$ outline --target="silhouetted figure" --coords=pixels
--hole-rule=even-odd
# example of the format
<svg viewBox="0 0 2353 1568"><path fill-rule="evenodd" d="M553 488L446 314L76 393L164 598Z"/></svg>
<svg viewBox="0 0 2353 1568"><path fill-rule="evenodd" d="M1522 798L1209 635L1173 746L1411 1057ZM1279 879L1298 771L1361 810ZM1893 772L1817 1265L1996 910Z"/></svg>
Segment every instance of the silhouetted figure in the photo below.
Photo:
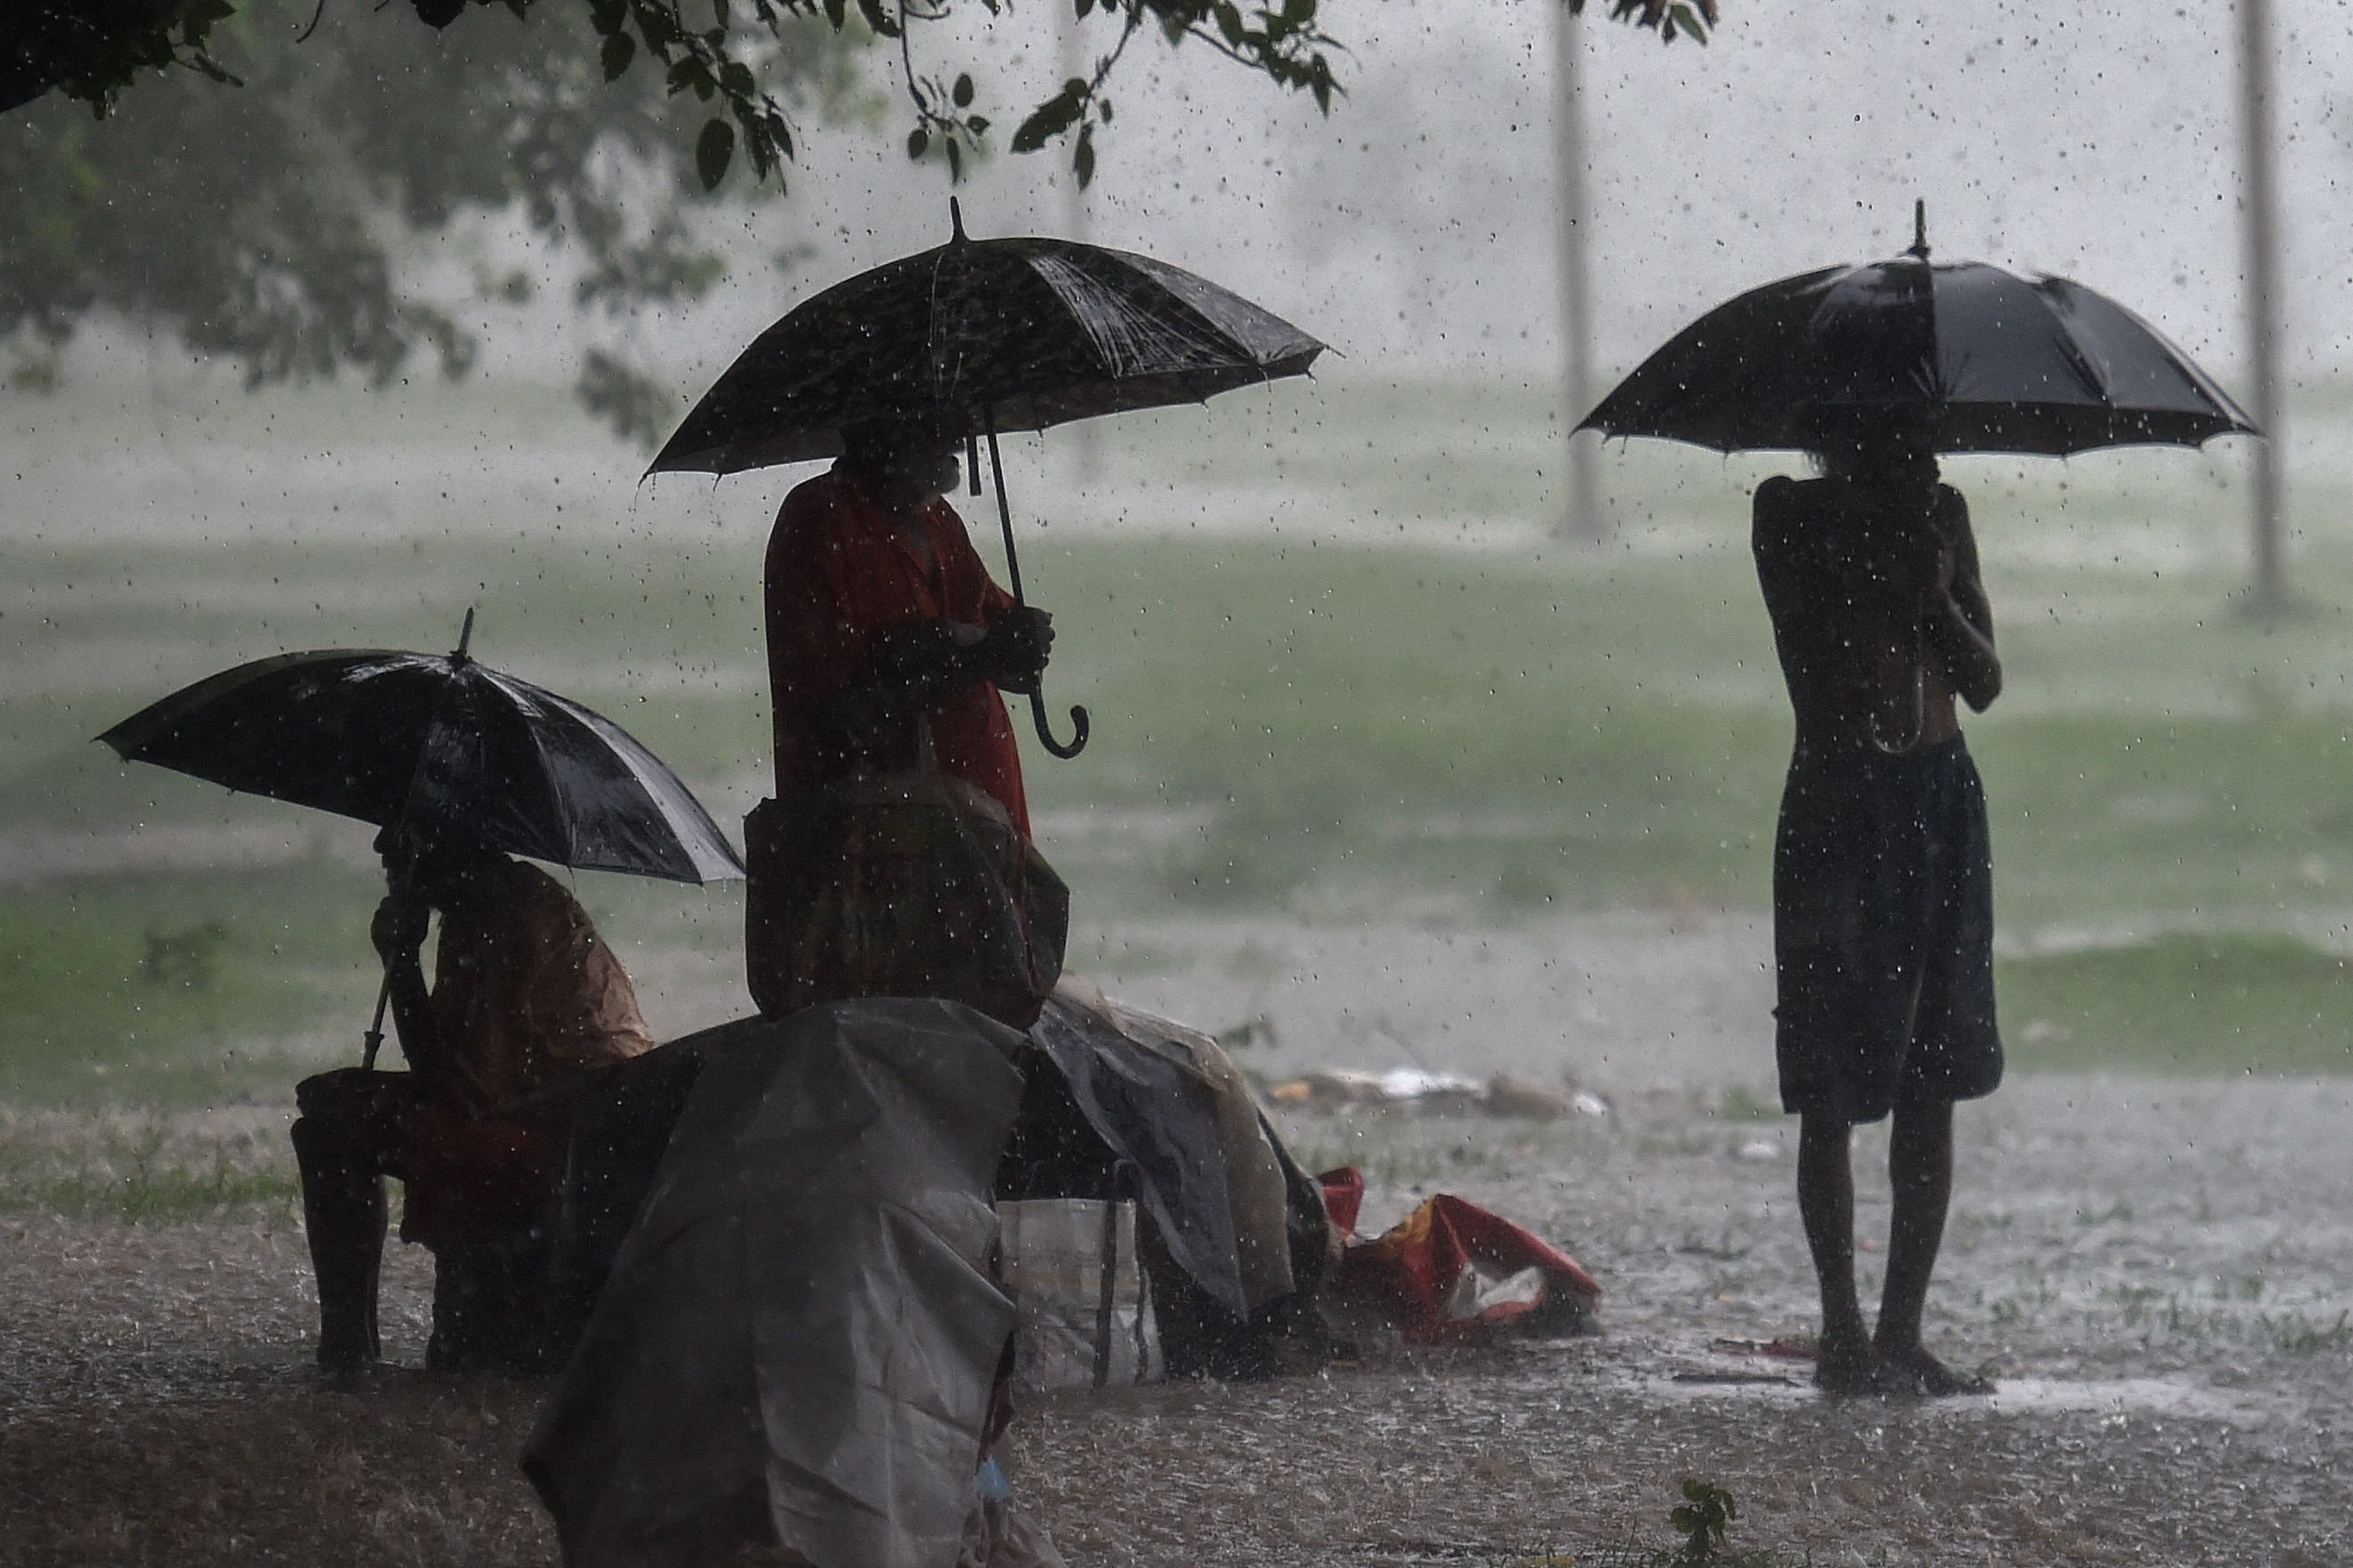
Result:
<svg viewBox="0 0 2353 1568"><path fill-rule="evenodd" d="M754 1000L770 1015L885 985L888 993L945 995L1026 1025L1042 997L972 955L985 940L1009 952L1026 942L1028 914L993 891L1020 887L1030 831L1019 753L1000 690L1034 690L1054 641L1050 616L1018 605L991 579L946 494L958 479L955 440L924 421L857 425L845 433L846 451L829 471L794 489L783 504L765 554L765 612L777 795L752 812L744 827L753 883L747 912L748 979ZM937 773L977 809L962 815L987 840L978 860L938 858L954 811L886 827L870 812L852 823L827 795L836 785L921 773ZM862 830L861 847L921 870L884 909L864 904L805 930L804 906L828 886L863 886L880 861L845 868L830 859ZM835 938L896 926L904 935L905 970L840 951Z"/></svg>
<svg viewBox="0 0 2353 1568"><path fill-rule="evenodd" d="M573 896L540 868L467 842L420 844L388 835L379 840L392 889L375 916L371 936L388 970L394 1022L409 1072L347 1068L309 1078L296 1088L300 1118L292 1126L321 1310L320 1365L346 1372L380 1356L376 1286L387 1222L385 1177L405 1182L403 1237L434 1249L438 1266L428 1365L528 1364L541 1357L536 1231L558 1176L575 1096L587 1072L651 1048L628 976ZM429 991L419 957L428 919L438 911L441 928Z"/></svg>
<svg viewBox="0 0 2353 1568"><path fill-rule="evenodd" d="M1823 1298L1818 1382L1828 1392L1982 1393L1985 1384L1944 1366L1921 1343L1922 1313L1949 1205L1954 1102L1990 1093L2003 1072L1992 983L1989 842L1982 787L1957 726L1955 695L1980 711L2000 694L2001 675L1967 508L1915 429L1858 420L1822 436L1820 479L1768 479L1755 493L1753 550L1797 726L1777 837L1774 879L1778 1058L1785 1109L1801 1118L1798 1198ZM1892 1113L1893 1223L1876 1331L1866 1331L1855 1285L1850 1128Z"/></svg>

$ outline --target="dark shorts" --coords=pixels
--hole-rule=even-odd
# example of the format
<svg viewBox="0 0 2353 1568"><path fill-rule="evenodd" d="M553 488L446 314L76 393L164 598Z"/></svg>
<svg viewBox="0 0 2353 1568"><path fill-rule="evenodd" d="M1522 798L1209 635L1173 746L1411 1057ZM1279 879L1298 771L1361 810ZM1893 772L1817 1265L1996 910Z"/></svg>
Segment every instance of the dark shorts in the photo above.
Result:
<svg viewBox="0 0 2353 1568"><path fill-rule="evenodd" d="M1780 811L1774 866L1777 1050L1784 1109L1858 1122L1875 1121L1904 1103L1960 1100L1990 1093L2002 1078L2003 1060L1995 1012L1989 836L1981 782L1961 738L1901 756L1819 753L1801 746L1792 757Z"/></svg>

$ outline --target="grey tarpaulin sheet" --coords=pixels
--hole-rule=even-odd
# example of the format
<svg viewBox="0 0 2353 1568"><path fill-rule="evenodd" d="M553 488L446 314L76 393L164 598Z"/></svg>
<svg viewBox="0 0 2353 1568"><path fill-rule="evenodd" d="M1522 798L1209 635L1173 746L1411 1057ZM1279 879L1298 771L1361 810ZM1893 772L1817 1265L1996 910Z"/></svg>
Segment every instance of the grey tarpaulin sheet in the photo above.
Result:
<svg viewBox="0 0 2353 1568"><path fill-rule="evenodd" d="M997 1229L988 1186L1022 1091L1012 1059L1021 1037L955 1003L893 999L852 1002L725 1026L696 1038L707 1059L611 1278L525 1451L524 1468L556 1521L567 1568L726 1561L744 1544L778 1546L820 1568L945 1568L956 1560L994 1371L1015 1314L987 1270Z"/></svg>
<svg viewBox="0 0 2353 1568"><path fill-rule="evenodd" d="M1208 1293L1241 1317L1293 1288L1285 1232L1285 1192L1282 1167L1254 1102L1224 1054L1208 1036L1103 996L1084 983L1067 977L1029 1033L1060 1072L1091 1126L1115 1154L1136 1167L1139 1196L1174 1259Z"/></svg>

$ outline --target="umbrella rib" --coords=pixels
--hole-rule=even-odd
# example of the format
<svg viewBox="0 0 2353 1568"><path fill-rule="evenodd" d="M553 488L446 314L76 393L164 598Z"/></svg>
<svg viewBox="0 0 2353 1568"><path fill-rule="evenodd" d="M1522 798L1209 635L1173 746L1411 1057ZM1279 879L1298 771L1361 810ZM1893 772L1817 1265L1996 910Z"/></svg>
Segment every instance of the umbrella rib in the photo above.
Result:
<svg viewBox="0 0 2353 1568"><path fill-rule="evenodd" d="M2114 410L2115 401L2112 385L2077 342L2066 319L2056 307L2042 280L2030 281L2029 290L2057 331L2062 355L2084 380L2086 390L2095 396L2103 407Z"/></svg>

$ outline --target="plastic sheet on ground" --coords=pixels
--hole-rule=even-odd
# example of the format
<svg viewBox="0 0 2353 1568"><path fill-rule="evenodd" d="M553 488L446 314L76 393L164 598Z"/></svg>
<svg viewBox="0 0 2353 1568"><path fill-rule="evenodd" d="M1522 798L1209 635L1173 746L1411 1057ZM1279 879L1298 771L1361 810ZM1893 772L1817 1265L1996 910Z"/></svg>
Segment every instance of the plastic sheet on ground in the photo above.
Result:
<svg viewBox="0 0 2353 1568"><path fill-rule="evenodd" d="M636 1568L733 1560L747 1545L823 1568L936 1568L955 1562L974 1500L974 1472L994 1373L1015 1313L987 1268L997 1232L989 1184L1022 1093L1013 1061L1021 1037L965 1008L937 1001L873 1000L809 1009L784 1020L733 1023L698 1039L707 1060L576 1354L553 1392L526 1452L525 1468L556 1521L567 1568Z"/></svg>

